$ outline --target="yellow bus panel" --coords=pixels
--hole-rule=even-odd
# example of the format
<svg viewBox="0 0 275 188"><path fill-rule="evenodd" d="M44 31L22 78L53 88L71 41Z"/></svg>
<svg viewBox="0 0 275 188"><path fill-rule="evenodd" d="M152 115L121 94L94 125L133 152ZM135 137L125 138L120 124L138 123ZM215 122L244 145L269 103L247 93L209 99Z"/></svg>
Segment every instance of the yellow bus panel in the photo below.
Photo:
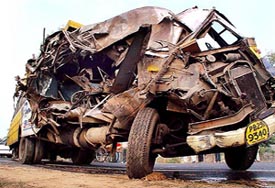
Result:
<svg viewBox="0 0 275 188"><path fill-rule="evenodd" d="M19 110L12 120L11 123L8 134L7 141L7 145L9 146L15 143L19 140L19 129L21 122L22 118L22 114L21 110Z"/></svg>

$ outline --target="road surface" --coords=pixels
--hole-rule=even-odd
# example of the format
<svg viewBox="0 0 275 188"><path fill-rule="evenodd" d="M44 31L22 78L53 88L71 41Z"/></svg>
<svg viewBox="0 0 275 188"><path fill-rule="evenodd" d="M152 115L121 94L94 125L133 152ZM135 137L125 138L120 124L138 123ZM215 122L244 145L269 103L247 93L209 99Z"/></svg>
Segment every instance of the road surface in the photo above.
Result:
<svg viewBox="0 0 275 188"><path fill-rule="evenodd" d="M214 181L218 181L241 180L250 181L252 180L264 182L275 182L275 162L256 162L246 171L233 171L229 169L225 163L188 163L184 164L172 163L165 163L167 164L157 163L155 166L154 171L162 172L171 178L175 178L187 180L193 180ZM125 168L125 164L117 163L92 163L91 166L106 167Z"/></svg>
<svg viewBox="0 0 275 188"><path fill-rule="evenodd" d="M36 187L41 187L40 184L47 188L52 186L54 183L54 179L49 182L43 179L55 177L56 181L58 181L58 174L62 171L61 175L64 187L69 187L72 185L79 185L75 187L94 187L87 181L91 181L93 186L104 184L105 187L120 188L129 187L140 187L155 188L156 186L159 188L172 186L173 187L218 187L222 188L233 187L275 187L275 163L259 162L255 162L251 168L247 171L232 171L227 167L225 163L190 163L186 164L166 163L167 164L156 163L154 171L156 172L160 172L169 178L161 183L147 183L143 181L128 180L125 170L125 164L119 163L92 163L88 166L76 166L69 163L51 163L44 161L44 165L35 165L31 166L18 163L9 159L0 159L0 185L4 185L1 181L6 181L11 182L12 177L17 181L26 183L26 187L19 185L23 188L31 186ZM33 175L27 173L28 171L32 171L37 174L43 174L43 176L35 176L41 178L39 181L33 178ZM80 176L80 180L84 176L88 176L86 180L81 181L71 177ZM120 182L124 183L122 187L121 187ZM19 186L15 184L14 188ZM105 182L113 182L110 184ZM53 183L48 185L47 183ZM115 181L113 176L115 176Z"/></svg>

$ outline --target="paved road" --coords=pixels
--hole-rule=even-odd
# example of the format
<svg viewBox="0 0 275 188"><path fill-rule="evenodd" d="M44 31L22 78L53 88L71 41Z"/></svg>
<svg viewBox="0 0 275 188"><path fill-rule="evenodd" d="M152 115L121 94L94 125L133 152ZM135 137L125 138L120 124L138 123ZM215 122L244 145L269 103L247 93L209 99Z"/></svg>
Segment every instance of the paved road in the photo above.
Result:
<svg viewBox="0 0 275 188"><path fill-rule="evenodd" d="M245 171L233 171L228 168L225 163L199 163L177 164L173 163L164 164L156 163L154 171L163 172L167 177L187 180L204 181L233 181L240 180L244 182L252 182L256 183L259 182L260 184L264 183L275 185L275 162L255 162L249 170ZM99 168L118 169L125 170L125 164L119 163L91 163L91 165L86 167L95 168L93 167ZM18 165L18 163L11 160L7 159L0 158L0 163L7 163L10 165ZM65 166L69 163L65 163L64 166ZM272 186L266 186L269 187L274 187Z"/></svg>
<svg viewBox="0 0 275 188"><path fill-rule="evenodd" d="M229 169L225 163L207 163L185 164L164 164L156 165L156 170L161 171L170 171L174 177L175 176L181 179L192 180L218 181L221 180L253 180L267 182L275 182L275 162L273 163L257 162L259 163L254 163L252 167L246 171L233 171Z"/></svg>
<svg viewBox="0 0 275 188"><path fill-rule="evenodd" d="M275 162L255 162L249 170L245 171L233 171L229 169L225 163L205 163L177 164L173 163L165 164L161 164L159 163L155 165L154 171L164 172L168 177L189 180L215 181L241 180L247 181L251 181L251 180L255 181L268 182L275 182ZM125 168L125 164L109 163L91 163L92 166L99 166L110 167L108 166L119 168Z"/></svg>

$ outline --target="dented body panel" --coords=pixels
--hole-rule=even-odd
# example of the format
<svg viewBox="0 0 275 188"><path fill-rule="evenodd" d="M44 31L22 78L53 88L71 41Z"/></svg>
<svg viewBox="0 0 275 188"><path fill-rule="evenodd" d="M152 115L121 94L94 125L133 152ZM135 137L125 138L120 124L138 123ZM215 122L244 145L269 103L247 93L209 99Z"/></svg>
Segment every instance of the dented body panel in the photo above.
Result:
<svg viewBox="0 0 275 188"><path fill-rule="evenodd" d="M33 128L39 130L31 135L53 144L62 144L67 152L75 148L93 150L120 142L128 141L129 133L138 112L147 107L152 108L158 113L160 119L154 131L151 142L154 146L153 153L168 157L191 155L200 153L223 152L228 148L247 145L247 137L256 145L268 139L274 132L275 119L272 105L274 96L273 79L269 72L265 69L257 53L255 40L240 35L230 21L215 9L203 10L196 7L184 11L176 15L166 9L154 7L143 7L122 14L100 23L84 26L79 25L73 30L64 29L53 34L45 39L40 56L36 59L31 59L27 61L25 78L18 79L17 89L15 95L23 97L29 102L32 113L29 121ZM269 131L267 136L262 138L252 138L246 130L250 123L256 120L264 121ZM256 127L253 134L258 134ZM22 133L21 137L29 136ZM53 147L56 151L61 148Z"/></svg>

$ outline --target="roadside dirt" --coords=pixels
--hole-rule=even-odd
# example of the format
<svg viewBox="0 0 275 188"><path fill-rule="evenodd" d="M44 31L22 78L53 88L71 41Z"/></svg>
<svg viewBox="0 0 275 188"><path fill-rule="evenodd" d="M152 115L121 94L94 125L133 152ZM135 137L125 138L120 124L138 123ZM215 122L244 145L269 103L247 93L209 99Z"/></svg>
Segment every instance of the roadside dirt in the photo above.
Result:
<svg viewBox="0 0 275 188"><path fill-rule="evenodd" d="M182 188L189 187L187 188L206 187L234 188L241 187L251 187L251 185L247 185L240 182L236 183L206 182L200 182L188 181L173 179L167 179L161 174L156 173L149 176L141 180L129 180L126 175L108 174L90 174L69 172L56 170L46 169L39 167L30 166L26 165L19 165L19 166L7 164L1 164L0 169L0 188L57 188L55 187L62 188L140 188L144 187L149 188Z"/></svg>

